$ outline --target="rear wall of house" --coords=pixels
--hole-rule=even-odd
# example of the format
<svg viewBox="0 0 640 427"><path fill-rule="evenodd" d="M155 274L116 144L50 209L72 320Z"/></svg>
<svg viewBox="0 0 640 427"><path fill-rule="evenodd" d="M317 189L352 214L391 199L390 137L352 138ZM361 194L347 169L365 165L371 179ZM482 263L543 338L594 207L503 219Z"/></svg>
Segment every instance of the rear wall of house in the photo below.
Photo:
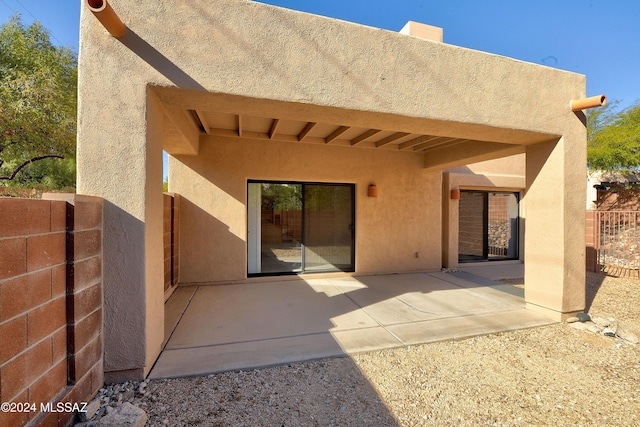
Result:
<svg viewBox="0 0 640 427"><path fill-rule="evenodd" d="M425 270L438 270L441 266L441 173L423 171L422 155L396 151L255 140L217 137L206 137L201 140L200 155L170 158L169 190L181 194L181 279L182 283L205 282L221 282L245 279L247 275L247 179L339 183L351 183L356 185L356 273L374 273ZM377 184L378 198L367 197L368 184Z"/></svg>

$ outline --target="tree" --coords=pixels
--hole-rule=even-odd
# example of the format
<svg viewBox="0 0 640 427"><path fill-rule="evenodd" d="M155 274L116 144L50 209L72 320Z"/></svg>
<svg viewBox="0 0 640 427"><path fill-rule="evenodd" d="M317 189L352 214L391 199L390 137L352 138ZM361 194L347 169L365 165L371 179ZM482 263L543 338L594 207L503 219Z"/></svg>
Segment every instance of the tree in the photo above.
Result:
<svg viewBox="0 0 640 427"><path fill-rule="evenodd" d="M7 185L11 181L26 184L53 182L53 187L68 184L70 168L75 182L75 148L77 98L77 58L70 49L55 47L50 41L48 32L37 22L28 27L24 26L18 14L0 28L0 185ZM51 173L62 173L57 177L51 177Z"/></svg>
<svg viewBox="0 0 640 427"><path fill-rule="evenodd" d="M590 110L587 117L588 151L588 164L591 169L604 170L620 170L624 171L637 170L640 166L640 101L627 108L616 112L618 102L614 102L601 109Z"/></svg>

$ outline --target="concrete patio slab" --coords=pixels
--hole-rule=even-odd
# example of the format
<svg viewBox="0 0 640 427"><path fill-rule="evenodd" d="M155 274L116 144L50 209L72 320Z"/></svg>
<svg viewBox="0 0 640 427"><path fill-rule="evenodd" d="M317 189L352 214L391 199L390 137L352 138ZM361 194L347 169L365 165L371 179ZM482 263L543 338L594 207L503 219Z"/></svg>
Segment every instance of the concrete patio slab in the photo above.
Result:
<svg viewBox="0 0 640 427"><path fill-rule="evenodd" d="M205 286L200 286L167 345L167 349L172 349L208 345L217 345L235 343L241 341L253 341L323 333L331 330L350 329L377 326L378 324L343 294L339 293L330 298L324 293L315 291L303 281L280 281L276 282Z"/></svg>
<svg viewBox="0 0 640 427"><path fill-rule="evenodd" d="M372 328L366 328L354 330L333 331L332 335L343 351L343 354L352 354L402 346L405 344L395 336L385 327L380 326Z"/></svg>
<svg viewBox="0 0 640 427"><path fill-rule="evenodd" d="M458 269L468 273L494 280L524 278L524 263L517 261L498 261L496 262L489 262L465 264Z"/></svg>
<svg viewBox="0 0 640 427"><path fill-rule="evenodd" d="M344 355L345 353L329 332L324 333L255 341L240 342L223 345L196 347L177 349L164 349L148 378L165 378L202 375L218 372L276 365L304 360L309 360Z"/></svg>
<svg viewBox="0 0 640 427"><path fill-rule="evenodd" d="M320 358L486 334L553 323L543 315L526 310L524 301L512 287L467 272L445 273L440 272L333 278L316 278L268 282L186 287L184 291L177 290L167 303L167 310L173 318L182 309L182 315L149 377L158 378L197 375L236 369L245 369Z"/></svg>
<svg viewBox="0 0 640 427"><path fill-rule="evenodd" d="M465 315L513 309L520 302L497 297L490 291L490 287L484 286L480 287L475 283L458 279L443 273L431 273L419 275L403 275L399 278L388 278L384 276L364 277L358 280L367 286L364 291L348 293L349 298L370 316L383 325L389 325ZM461 288L468 288L467 292L461 292Z"/></svg>
<svg viewBox="0 0 640 427"><path fill-rule="evenodd" d="M194 286L189 286L187 287L178 287L171 296L165 303L165 323L164 321L165 337L163 343L163 347L165 347L169 338L175 329L191 300L197 288Z"/></svg>
<svg viewBox="0 0 640 427"><path fill-rule="evenodd" d="M555 323L534 312L520 309L511 311L463 316L397 325L391 325L387 329L396 336L406 345L422 344L446 340L467 338L475 336L545 325Z"/></svg>

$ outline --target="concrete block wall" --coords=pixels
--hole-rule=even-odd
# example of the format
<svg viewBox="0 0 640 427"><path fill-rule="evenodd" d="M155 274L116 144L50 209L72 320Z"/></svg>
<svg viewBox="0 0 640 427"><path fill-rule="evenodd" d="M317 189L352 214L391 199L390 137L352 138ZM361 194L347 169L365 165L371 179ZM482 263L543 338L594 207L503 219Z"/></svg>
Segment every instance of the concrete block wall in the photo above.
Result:
<svg viewBox="0 0 640 427"><path fill-rule="evenodd" d="M173 193L163 193L163 230L164 252L164 286L165 294L170 295L170 291L179 283L179 236L180 206L180 195Z"/></svg>
<svg viewBox="0 0 640 427"><path fill-rule="evenodd" d="M596 272L600 271L599 269L597 255L597 240L598 226L597 222L598 220L597 211L587 210L586 213L586 271Z"/></svg>
<svg viewBox="0 0 640 427"><path fill-rule="evenodd" d="M40 412L40 404L63 402L77 403L89 401L103 384L102 307L102 199L75 195L55 195L49 200L16 199L0 198L0 401L35 404L36 411L20 412L0 412L0 425L68 425L73 421L74 413Z"/></svg>
<svg viewBox="0 0 640 427"><path fill-rule="evenodd" d="M637 189L624 189L602 190L597 190L597 209L601 211L616 211L621 210L636 211L640 210L640 190L636 188Z"/></svg>

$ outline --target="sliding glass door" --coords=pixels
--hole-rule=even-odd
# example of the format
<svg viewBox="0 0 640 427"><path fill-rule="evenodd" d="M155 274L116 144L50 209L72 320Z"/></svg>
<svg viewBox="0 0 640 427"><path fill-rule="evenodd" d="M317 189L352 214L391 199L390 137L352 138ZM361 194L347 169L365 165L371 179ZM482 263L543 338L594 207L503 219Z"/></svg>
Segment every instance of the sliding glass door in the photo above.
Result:
<svg viewBox="0 0 640 427"><path fill-rule="evenodd" d="M519 202L517 193L503 192L471 191L461 191L461 197L459 203L459 231L458 242L459 262L466 262L514 259L518 259L518 242Z"/></svg>
<svg viewBox="0 0 640 427"><path fill-rule="evenodd" d="M354 271L354 223L355 219L354 198L354 184L336 184L273 182L249 181L248 186L248 274L253 275L284 274L291 273L341 271Z"/></svg>

